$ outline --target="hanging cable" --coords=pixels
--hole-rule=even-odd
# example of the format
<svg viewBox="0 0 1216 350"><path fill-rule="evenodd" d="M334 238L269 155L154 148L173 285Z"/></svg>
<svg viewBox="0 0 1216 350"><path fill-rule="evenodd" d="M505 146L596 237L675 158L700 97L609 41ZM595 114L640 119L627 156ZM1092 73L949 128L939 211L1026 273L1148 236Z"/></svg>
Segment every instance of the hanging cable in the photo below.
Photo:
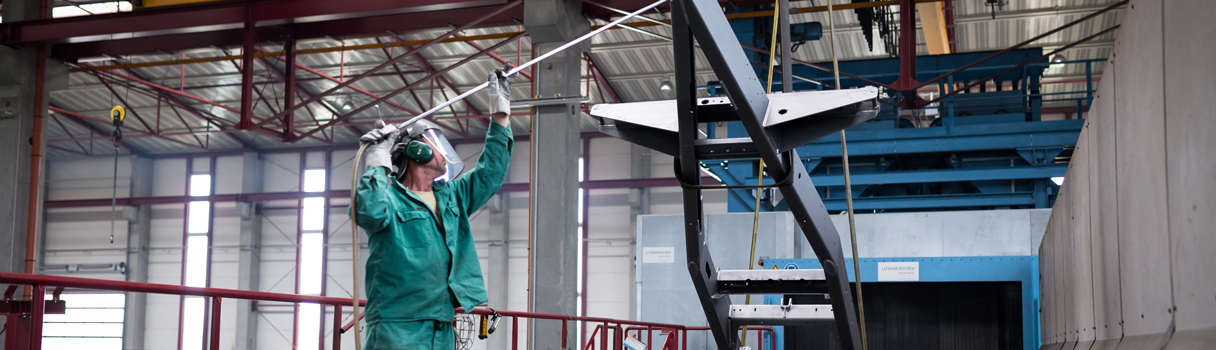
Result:
<svg viewBox="0 0 1216 350"><path fill-rule="evenodd" d="M846 209L849 226L854 269L855 287L857 295L857 299L860 335L863 350L867 348L861 280L857 239L854 218L854 211L852 197L850 173L845 131L841 129L840 133L842 153L842 160L844 171L844 181L846 197ZM840 89L839 66L835 51L834 38L834 23L832 19L832 0L827 0L828 12L830 53L833 65L834 89Z"/></svg>
<svg viewBox="0 0 1216 350"><path fill-rule="evenodd" d="M753 223L753 230L751 240L751 246L748 263L748 270L752 270L755 265L755 250L758 232L758 224L765 166L762 158L758 161L757 182L757 186L755 191L755 195ZM779 16L781 12L780 0L774 2L771 39L769 49L769 62L767 76L766 93L772 94L773 77L773 73L776 62L776 49L778 37L779 23ZM747 325L742 328L741 346L745 346L747 338ZM750 305L751 294L745 295L745 305ZM784 52L781 54L789 54Z"/></svg>
<svg viewBox="0 0 1216 350"><path fill-rule="evenodd" d="M356 350L362 349L362 340L360 328L358 324L360 316L359 307L360 296L359 289L359 252L360 248L358 240L358 210L355 206L357 197L357 187L359 178L358 173L363 156L368 144L362 143L354 156L350 190L352 207L350 211L352 233L351 237L352 241L352 266L353 286L352 301L353 307L352 312L355 347Z"/></svg>
<svg viewBox="0 0 1216 350"><path fill-rule="evenodd" d="M111 121L114 127L112 135L112 142L114 149L112 195L111 222L110 235L109 239L111 244L114 242L116 219L117 180L118 176L118 155L122 140L122 128L125 117L125 109L121 106L115 105L110 112Z"/></svg>

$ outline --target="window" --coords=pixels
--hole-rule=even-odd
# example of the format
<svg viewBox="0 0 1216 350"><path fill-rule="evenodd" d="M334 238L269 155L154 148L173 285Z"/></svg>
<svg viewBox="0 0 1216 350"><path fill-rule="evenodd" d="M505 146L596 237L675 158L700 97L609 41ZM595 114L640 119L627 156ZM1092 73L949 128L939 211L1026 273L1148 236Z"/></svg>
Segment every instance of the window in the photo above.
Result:
<svg viewBox="0 0 1216 350"><path fill-rule="evenodd" d="M189 203L188 204L188 226L187 230L188 234L205 234L209 231L210 211L210 207L211 203L207 201L194 201Z"/></svg>
<svg viewBox="0 0 1216 350"><path fill-rule="evenodd" d="M52 17L56 18L82 16L90 15L105 14L117 12L127 12L133 10L130 1L118 1L116 2L106 2L54 7L52 10Z"/></svg>
<svg viewBox="0 0 1216 350"><path fill-rule="evenodd" d="M184 268L183 285L191 287L208 287L209 245L211 222L211 202L205 201L192 201L187 204L186 223L186 243L183 260ZM207 303L203 297L189 296L183 298L181 321L182 328L181 339L181 349L186 350L202 350L205 345L204 332L207 315L206 311ZM187 193L192 197L206 197L211 195L212 188L211 184L212 178L210 174L194 174L189 176Z"/></svg>
<svg viewBox="0 0 1216 350"><path fill-rule="evenodd" d="M585 316L583 306L585 296L583 287L584 281L584 276L583 272L586 267L584 264L585 247L584 236L585 225L584 210L586 190L581 188L581 184L585 179L585 167L584 158L580 157L578 164L578 178L580 185L578 192L577 214L578 222L576 246L577 255L576 258L577 262L576 297L575 311L577 316ZM581 327L576 327L576 339L583 339L586 326Z"/></svg>
<svg viewBox="0 0 1216 350"><path fill-rule="evenodd" d="M300 265L297 276L299 294L308 295L321 295L323 291L323 270L325 242L325 222L327 214L327 200L323 197L306 197L301 202L302 208L300 222L300 242L299 249ZM323 310L319 304L303 303L297 307L297 328L296 350L318 350L322 335L321 330ZM304 192L322 192L326 189L327 174L325 169L304 170L302 187Z"/></svg>
<svg viewBox="0 0 1216 350"><path fill-rule="evenodd" d="M304 192L323 192L326 188L326 170L322 169L312 169L304 171L304 182L303 184Z"/></svg>
<svg viewBox="0 0 1216 350"><path fill-rule="evenodd" d="M105 294L62 294L60 298L66 302L66 314L45 314L43 332L43 349L54 350L76 350L80 349L117 350L122 349L122 341L125 299L125 293L109 293ZM46 298L51 299L52 295L47 293Z"/></svg>
<svg viewBox="0 0 1216 350"><path fill-rule="evenodd" d="M208 174L200 174L196 175L191 175L189 183L189 193L191 197L208 196L211 194L211 176Z"/></svg>

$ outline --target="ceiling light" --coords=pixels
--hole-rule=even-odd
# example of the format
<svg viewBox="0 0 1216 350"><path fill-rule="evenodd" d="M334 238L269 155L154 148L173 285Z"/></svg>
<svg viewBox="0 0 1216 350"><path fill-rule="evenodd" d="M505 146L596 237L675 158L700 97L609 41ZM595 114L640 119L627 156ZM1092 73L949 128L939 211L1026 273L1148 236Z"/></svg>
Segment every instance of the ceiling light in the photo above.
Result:
<svg viewBox="0 0 1216 350"><path fill-rule="evenodd" d="M351 110L354 106L351 98L350 95L346 95L342 100L341 107L344 110Z"/></svg>
<svg viewBox="0 0 1216 350"><path fill-rule="evenodd" d="M1056 54L1051 60L1052 63L1061 63L1066 61L1067 59L1064 55L1060 54Z"/></svg>
<svg viewBox="0 0 1216 350"><path fill-rule="evenodd" d="M1052 177L1051 180L1053 182L1058 186L1060 186L1064 183L1065 179L1065 177Z"/></svg>
<svg viewBox="0 0 1216 350"><path fill-rule="evenodd" d="M668 77L664 76L659 87L660 90L665 92L673 90L672 89L672 85Z"/></svg>

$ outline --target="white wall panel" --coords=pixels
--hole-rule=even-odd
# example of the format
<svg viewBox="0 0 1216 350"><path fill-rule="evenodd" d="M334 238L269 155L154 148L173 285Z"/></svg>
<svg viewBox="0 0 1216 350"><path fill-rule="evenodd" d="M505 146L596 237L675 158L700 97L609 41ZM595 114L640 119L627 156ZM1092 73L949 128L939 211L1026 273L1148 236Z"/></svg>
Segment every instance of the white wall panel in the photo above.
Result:
<svg viewBox="0 0 1216 350"><path fill-rule="evenodd" d="M106 198L112 197L115 182L114 171L114 159L106 157L50 161L46 162L45 189L45 200L85 199ZM117 172L117 195L121 198L128 197L130 185L131 169L130 157L118 157Z"/></svg>
<svg viewBox="0 0 1216 350"><path fill-rule="evenodd" d="M1089 133L1083 132L1080 136L1072 157L1066 179L1071 182L1071 204L1070 212L1072 233L1071 237L1073 249L1071 255L1074 263L1071 265L1074 284L1074 305L1076 326L1072 331L1076 333L1077 347L1089 348L1095 338L1094 304L1093 289L1090 224L1089 205L1089 154L1092 150ZM1088 129L1088 123L1084 129Z"/></svg>
<svg viewBox="0 0 1216 350"><path fill-rule="evenodd" d="M592 160L588 163L589 167L589 180L623 179L630 178L630 155L631 143L614 138L607 137L591 138L589 155Z"/></svg>
<svg viewBox="0 0 1216 350"><path fill-rule="evenodd" d="M514 143L512 151L511 162L509 168L507 179L504 183L525 183L529 181L530 147L530 142L526 141L520 141Z"/></svg>
<svg viewBox="0 0 1216 350"><path fill-rule="evenodd" d="M1116 72L1116 107L1121 117L1116 120L1118 196L1121 200L1118 211L1118 222L1122 284L1122 306L1124 317L1124 339L1119 348L1135 348L1161 343L1161 334L1167 330L1172 319L1170 293L1162 291L1170 289L1170 255L1166 190L1164 81L1162 75L1162 39L1161 5L1160 1L1135 1L1125 13L1123 25L1117 38L1113 60L1119 68Z"/></svg>
<svg viewBox="0 0 1216 350"><path fill-rule="evenodd" d="M1177 332L1170 343L1170 349L1216 348L1216 276L1210 271L1216 264L1216 166L1212 152L1216 147L1216 116L1209 101L1216 95L1216 67L1211 63L1216 54L1216 46L1196 44L1194 38L1216 38L1216 26L1209 16L1216 12L1216 2L1205 0L1166 0L1164 4L1164 30L1166 118L1165 122L1169 220L1173 291Z"/></svg>
<svg viewBox="0 0 1216 350"><path fill-rule="evenodd" d="M243 164L243 156L226 156L216 158L216 168L213 173L215 177L214 186L212 190L212 194L234 194L242 192Z"/></svg>
<svg viewBox="0 0 1216 350"><path fill-rule="evenodd" d="M185 159L163 159L154 161L154 171L153 196L181 196L186 194L186 163Z"/></svg>
<svg viewBox="0 0 1216 350"><path fill-rule="evenodd" d="M280 154L266 154L262 155L264 163L263 170L264 175L263 188L263 192L287 192L299 190L300 178L299 170L300 168L300 155L296 153L282 153Z"/></svg>
<svg viewBox="0 0 1216 350"><path fill-rule="evenodd" d="M351 185L352 168L355 163L354 159L355 151L333 151L331 155L331 168L328 175L329 179L329 188L333 190L343 190L350 189ZM359 171L355 176L361 176L363 171Z"/></svg>
<svg viewBox="0 0 1216 350"><path fill-rule="evenodd" d="M1119 207L1122 202L1116 189L1119 181L1116 173L1117 161L1117 141L1116 124L1118 119L1122 117L1115 104L1116 97L1115 88L1120 82L1117 74L1112 73L1105 75L1095 96L1094 106L1100 110L1101 114L1091 112L1091 127L1086 131L1096 133L1095 161L1098 171L1094 194L1098 200L1096 206L1095 231L1100 233L1101 249L1100 269L1102 273L1101 294L1104 301L1103 314L1095 314L1102 319L1099 339L1112 340L1102 345L1116 345L1123 335L1123 323L1121 279L1118 218ZM1116 72L1120 66L1113 63L1107 66L1108 72Z"/></svg>

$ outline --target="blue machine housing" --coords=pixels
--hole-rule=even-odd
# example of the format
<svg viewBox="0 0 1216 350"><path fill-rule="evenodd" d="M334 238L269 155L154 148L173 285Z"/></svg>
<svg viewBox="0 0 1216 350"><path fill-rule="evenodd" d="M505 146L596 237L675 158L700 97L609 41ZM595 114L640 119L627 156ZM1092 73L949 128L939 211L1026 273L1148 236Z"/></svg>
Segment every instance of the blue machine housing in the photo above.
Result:
<svg viewBox="0 0 1216 350"><path fill-rule="evenodd" d="M1079 117L1093 97L1092 73L1084 91L1042 94L1041 75L1052 63L1043 60L997 77L968 92L959 93L934 105L910 111L886 103L877 118L847 129L855 209L876 212L1038 208L1050 208L1059 189L1052 177L1063 177L1084 121L1079 119L1042 121L1043 104L1076 106ZM841 154L838 134L803 145L798 150L829 212L845 210ZM1010 51L928 86L942 93L1042 56L1039 48ZM965 53L917 57L918 80L923 82L989 56L996 52ZM899 59L887 58L840 62L841 71L883 83L895 82L899 75ZM730 162L703 162L704 166L723 183L731 185L754 185L757 181L757 160L737 160ZM753 18L730 21L741 43L763 48L769 47L771 18ZM729 212L751 212L756 201L754 189L731 189L727 199ZM708 128L709 137L744 137L747 133L737 121ZM831 73L796 63L792 68L796 76L832 84ZM789 208L771 190L761 193L760 211L780 211ZM821 89L820 85L794 79L794 91ZM746 49L745 53L754 63L768 63L769 56ZM866 86L866 82L842 76L841 85L846 88ZM1093 63L1103 60L1069 61L1057 64L1084 64L1088 73ZM753 65L760 78L767 79L767 64ZM773 91L780 91L780 72L774 72ZM711 96L720 92L713 81L706 86ZM761 10L762 6L742 8L738 11ZM773 179L765 177L764 184L774 183ZM986 88L989 83L1004 87ZM830 62L817 64L830 67Z"/></svg>

